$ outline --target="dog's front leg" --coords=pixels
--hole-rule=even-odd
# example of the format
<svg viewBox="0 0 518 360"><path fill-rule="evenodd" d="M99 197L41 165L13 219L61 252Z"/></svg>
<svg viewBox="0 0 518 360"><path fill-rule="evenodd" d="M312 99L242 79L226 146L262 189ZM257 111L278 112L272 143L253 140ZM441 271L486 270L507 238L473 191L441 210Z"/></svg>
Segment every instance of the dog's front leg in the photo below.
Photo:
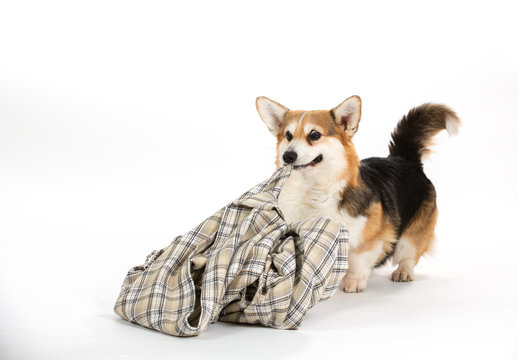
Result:
<svg viewBox="0 0 518 360"><path fill-rule="evenodd" d="M369 276L382 252L382 242L380 241L375 244L374 248L361 250L353 249L349 252L349 269L343 281L343 291L349 293L355 293L362 292L366 287Z"/></svg>

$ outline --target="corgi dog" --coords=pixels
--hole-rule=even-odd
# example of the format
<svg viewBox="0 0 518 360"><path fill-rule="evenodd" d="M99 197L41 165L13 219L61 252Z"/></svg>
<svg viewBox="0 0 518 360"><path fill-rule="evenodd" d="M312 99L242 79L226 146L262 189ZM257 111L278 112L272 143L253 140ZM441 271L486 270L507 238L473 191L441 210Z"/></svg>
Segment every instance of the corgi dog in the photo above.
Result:
<svg viewBox="0 0 518 360"><path fill-rule="evenodd" d="M391 281L406 282L414 280L414 268L421 256L429 250L433 241L437 215L435 187L423 172L422 156L428 152L434 135L444 129L451 134L456 134L461 123L455 112L443 105L428 103L412 109L400 120L392 134L388 158L372 157L360 161L352 141L354 135L358 129L361 115L361 98L353 95L331 110L304 111L290 110L282 105L265 97L257 97L256 104L260 116L277 140L276 167L291 165L293 169L279 196L278 205L287 223L324 216L343 224L349 233L349 269L344 278L341 286L345 292L360 292L364 290L372 269L384 265L390 258L397 268L392 274Z"/></svg>

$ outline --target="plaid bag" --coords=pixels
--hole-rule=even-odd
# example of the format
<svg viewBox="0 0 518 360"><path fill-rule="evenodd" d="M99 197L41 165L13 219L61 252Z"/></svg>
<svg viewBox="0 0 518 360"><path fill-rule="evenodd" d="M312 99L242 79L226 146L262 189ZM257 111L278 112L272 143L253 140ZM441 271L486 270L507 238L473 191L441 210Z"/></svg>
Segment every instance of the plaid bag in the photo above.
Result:
<svg viewBox="0 0 518 360"><path fill-rule="evenodd" d="M143 265L132 268L126 276L114 309L116 313L126 320L175 336L191 336L200 334L212 323L218 320L230 322L257 324L282 329L293 329L299 326L306 311L319 301L329 298L337 288L348 267L347 248L348 235L347 230L328 218L318 218L287 225L277 205L277 198L292 169L288 166L277 170L270 178L256 186L185 234L176 238L168 247L150 254Z"/></svg>

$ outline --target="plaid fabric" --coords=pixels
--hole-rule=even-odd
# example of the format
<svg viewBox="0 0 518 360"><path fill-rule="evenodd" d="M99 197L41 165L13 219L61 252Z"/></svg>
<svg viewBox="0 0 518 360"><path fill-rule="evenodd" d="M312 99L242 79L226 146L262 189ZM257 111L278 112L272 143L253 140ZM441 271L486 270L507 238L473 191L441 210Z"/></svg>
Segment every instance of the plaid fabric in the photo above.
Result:
<svg viewBox="0 0 518 360"><path fill-rule="evenodd" d="M133 267L126 276L114 309L116 313L126 320L169 334L179 336L196 336L217 320L264 325L281 329L293 329L299 326L306 311L319 301L329 298L335 291L348 266L347 249L348 233L343 227L327 218L317 218L289 225L284 222L276 201L283 185L290 174L292 167L285 167L277 170L269 179L258 185L207 219L183 236L178 236L167 248L150 253L144 265Z"/></svg>

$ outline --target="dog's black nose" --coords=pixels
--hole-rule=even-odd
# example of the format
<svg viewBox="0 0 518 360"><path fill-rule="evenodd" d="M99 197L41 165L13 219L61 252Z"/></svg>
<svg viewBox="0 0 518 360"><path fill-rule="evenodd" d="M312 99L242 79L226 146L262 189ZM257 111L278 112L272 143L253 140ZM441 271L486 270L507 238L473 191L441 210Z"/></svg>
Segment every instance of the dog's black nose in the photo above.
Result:
<svg viewBox="0 0 518 360"><path fill-rule="evenodd" d="M297 153L293 151L286 151L283 155L283 159L286 164L290 164L296 161L297 157Z"/></svg>

